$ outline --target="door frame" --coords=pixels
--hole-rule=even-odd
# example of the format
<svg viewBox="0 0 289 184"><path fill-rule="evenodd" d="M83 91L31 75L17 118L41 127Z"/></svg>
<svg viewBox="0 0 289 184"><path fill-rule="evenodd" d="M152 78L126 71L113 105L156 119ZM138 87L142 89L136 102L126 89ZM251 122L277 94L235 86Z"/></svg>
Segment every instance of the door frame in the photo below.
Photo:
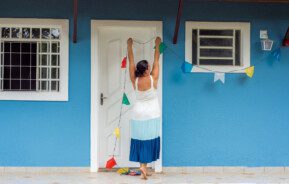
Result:
<svg viewBox="0 0 289 184"><path fill-rule="evenodd" d="M99 28L105 26L116 26L139 27L155 27L157 36L163 37L163 30L162 21L145 21L123 20L91 20L91 101L90 124L90 172L98 172L99 168L99 133L99 129L98 124L100 120L100 101L99 97L101 92L100 89L100 71L99 73L100 67L100 61L99 63L100 58L99 39ZM163 65L162 63L163 59L161 54L160 59L160 75L158 85L158 91L161 113L161 129L160 136L162 139L162 87L163 89L162 83L162 79ZM162 140L161 142L160 159L156 161L154 167L156 172L162 172Z"/></svg>

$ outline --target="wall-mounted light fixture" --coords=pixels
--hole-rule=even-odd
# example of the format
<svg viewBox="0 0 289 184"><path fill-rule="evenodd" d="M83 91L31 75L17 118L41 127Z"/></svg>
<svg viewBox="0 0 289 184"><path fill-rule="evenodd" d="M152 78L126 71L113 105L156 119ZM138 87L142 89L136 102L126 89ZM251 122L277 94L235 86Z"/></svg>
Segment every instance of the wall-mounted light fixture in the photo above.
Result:
<svg viewBox="0 0 289 184"><path fill-rule="evenodd" d="M272 48L274 41L269 39L268 37L268 33L267 30L260 30L260 35L262 50L265 51L271 51L272 49Z"/></svg>
<svg viewBox="0 0 289 184"><path fill-rule="evenodd" d="M289 47L289 26L288 29L284 38L283 42L283 46Z"/></svg>

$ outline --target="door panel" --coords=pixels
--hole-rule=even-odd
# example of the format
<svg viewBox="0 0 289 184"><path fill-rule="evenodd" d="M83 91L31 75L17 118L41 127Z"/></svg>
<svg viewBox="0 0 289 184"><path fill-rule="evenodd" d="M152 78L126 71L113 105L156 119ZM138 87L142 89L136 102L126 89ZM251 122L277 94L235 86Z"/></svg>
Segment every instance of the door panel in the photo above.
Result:
<svg viewBox="0 0 289 184"><path fill-rule="evenodd" d="M99 32L100 44L100 85L101 91L107 99L104 100L104 104L101 106L100 113L99 131L100 143L99 151L100 159L100 167L105 167L106 162L109 157L114 154L118 163L117 167L137 167L138 163L129 162L130 137L129 122L131 114L131 109L135 99L133 88L129 76L128 68L125 76L125 70L120 68L122 59L126 56L127 49L127 38L131 37L139 42L145 42L156 36L156 32L155 28L147 27L134 27L108 26L106 27L102 27ZM153 61L154 45L154 39L152 41L146 44L140 44L134 43L133 47L134 49L135 62L145 59L149 61L151 65ZM118 126L123 92L124 76L126 79L126 87L125 92L127 95L131 104L130 106L123 106L122 110L123 110L121 119L120 128L121 135L119 140L115 143L116 138L113 134L114 129Z"/></svg>

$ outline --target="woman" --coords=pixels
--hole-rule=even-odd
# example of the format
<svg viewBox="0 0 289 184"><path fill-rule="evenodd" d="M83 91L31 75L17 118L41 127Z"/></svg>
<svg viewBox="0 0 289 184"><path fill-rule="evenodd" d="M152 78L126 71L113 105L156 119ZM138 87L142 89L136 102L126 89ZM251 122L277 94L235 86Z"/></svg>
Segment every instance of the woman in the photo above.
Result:
<svg viewBox="0 0 289 184"><path fill-rule="evenodd" d="M159 159L160 151L160 112L157 93L157 87L159 75L159 55L160 57L159 47L161 40L158 36L155 41L155 46L154 61L151 73L149 63L145 60L139 61L135 67L134 61L133 48L132 49L133 41L130 37L127 42L128 51L129 65L130 78L134 87L136 95L136 101L133 108L132 117L130 124L131 128L131 135L130 156L129 160L135 162L140 162L141 179L146 179L150 175L147 170L147 164L156 160Z"/></svg>

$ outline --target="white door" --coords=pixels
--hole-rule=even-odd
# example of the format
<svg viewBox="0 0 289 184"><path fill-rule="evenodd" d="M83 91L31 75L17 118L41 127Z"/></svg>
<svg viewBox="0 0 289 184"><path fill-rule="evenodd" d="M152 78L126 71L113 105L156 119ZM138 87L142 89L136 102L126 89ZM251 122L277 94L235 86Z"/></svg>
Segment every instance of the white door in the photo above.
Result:
<svg viewBox="0 0 289 184"><path fill-rule="evenodd" d="M127 53L127 39L131 37L139 42L145 42L149 40L151 40L150 42L146 44L142 44L134 43L133 47L134 49L135 62L145 59L152 63L154 50L154 40L152 40L156 36L156 27L149 27L123 26L117 25L119 26L104 26L99 29L99 54L100 52L99 61L99 79L100 81L99 86L100 92L105 98L102 105L100 106L99 127L98 125L99 133L99 167L105 167L107 160L114 154L117 162L117 167L136 167L140 164L129 162L130 136L129 122L131 115L131 110L135 100L132 84L129 78L129 73L128 69L125 77L125 69L121 69L121 62ZM121 106L122 106L123 85L126 79L125 91L131 104L130 106L123 105L120 126L120 139L116 141L116 137L113 134L114 129L118 126L119 122Z"/></svg>

